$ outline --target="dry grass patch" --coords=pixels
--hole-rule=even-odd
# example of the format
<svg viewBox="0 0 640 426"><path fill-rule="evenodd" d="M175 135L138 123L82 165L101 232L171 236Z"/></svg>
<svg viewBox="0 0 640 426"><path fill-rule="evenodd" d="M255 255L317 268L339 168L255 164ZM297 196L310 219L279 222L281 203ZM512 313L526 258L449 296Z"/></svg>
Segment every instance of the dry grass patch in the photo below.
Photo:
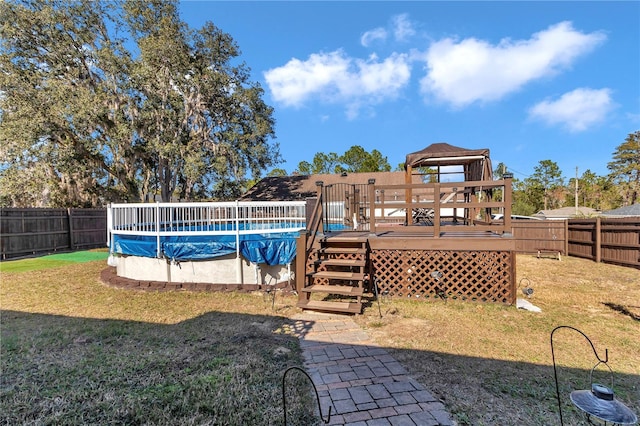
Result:
<svg viewBox="0 0 640 426"><path fill-rule="evenodd" d="M604 356L605 347L609 350L609 363L614 371L614 388L616 396L636 412L640 414L640 322L635 315L640 314L640 271L568 257L560 261L519 255L517 259L518 282L525 277L529 279L535 291L529 301L542 309L542 313L533 313L502 305L445 301L383 300L381 305L383 318L379 318L378 309L375 303L368 308L363 316L355 318L381 345L392 349L392 353L421 381L444 401L461 425L554 425L559 423L550 347L550 333L558 325L569 325L580 329L592 339L600 355ZM565 424L581 424L581 420L567 402L570 389L584 389L589 387L589 372L597 360L585 339L577 333L561 329L554 337L557 360L561 367L559 374L563 395ZM609 377L599 369L595 375L597 380L609 384Z"/></svg>
<svg viewBox="0 0 640 426"><path fill-rule="evenodd" d="M1 307L1 335L0 423L5 424L156 424L161 425L190 424L261 425L282 424L281 385L282 372L290 365L302 365L298 339L289 332L291 321L286 317L294 311L295 298L278 295L274 312L270 298L257 294L176 292L148 292L118 289L103 285L98 279L105 262L91 262L50 269L16 273L2 272ZM289 418L313 424L313 402L304 390L292 393Z"/></svg>

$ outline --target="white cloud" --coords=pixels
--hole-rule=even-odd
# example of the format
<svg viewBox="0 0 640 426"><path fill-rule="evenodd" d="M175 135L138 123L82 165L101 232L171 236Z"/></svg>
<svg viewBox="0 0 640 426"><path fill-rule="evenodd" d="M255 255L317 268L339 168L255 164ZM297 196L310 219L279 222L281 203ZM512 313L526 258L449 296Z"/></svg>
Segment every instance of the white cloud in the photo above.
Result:
<svg viewBox="0 0 640 426"><path fill-rule="evenodd" d="M336 79L347 72L350 62L340 50L328 53L311 54L305 62L294 58L283 66L271 69L264 73L266 82L270 89L275 100L289 106L299 106L309 97L335 84Z"/></svg>
<svg viewBox="0 0 640 426"><path fill-rule="evenodd" d="M274 100L288 106L299 106L311 99L332 103L346 103L347 115L351 118L356 117L361 107L374 105L384 100L396 98L410 79L410 61L406 54L393 54L381 61L376 55L371 55L367 60L350 58L341 49L333 52L313 54L305 61L294 58L283 66L266 71L264 75Z"/></svg>
<svg viewBox="0 0 640 426"><path fill-rule="evenodd" d="M505 39L496 45L492 45L486 41L470 38L459 41L448 38L433 43L426 52L427 68L427 75L421 79L421 92L426 97L432 97L451 104L455 107L463 107L476 102L495 101L535 80L553 75L568 67L580 56L586 53L605 40L605 35L598 32L587 34L575 30L570 22L561 22L533 35L530 39L517 41Z"/></svg>
<svg viewBox="0 0 640 426"><path fill-rule="evenodd" d="M416 31L413 24L409 19L409 15L405 13L405 14L396 15L392 17L389 30L382 27L375 28L364 33L361 37L360 42L363 47L368 47L375 41L386 41L390 33L392 33L395 41L404 42L416 34Z"/></svg>
<svg viewBox="0 0 640 426"><path fill-rule="evenodd" d="M529 116L534 119L538 119L552 125L561 125L567 128L572 132L580 132L586 130L591 126L604 120L606 116L613 107L613 103L610 89L598 89L580 88L564 94L558 100L545 100L533 106L529 111Z"/></svg>
<svg viewBox="0 0 640 426"><path fill-rule="evenodd" d="M405 41L416 34L416 32L412 23L409 19L408 14L400 14L402 15L397 15L392 18L393 25L394 29L394 38L398 41Z"/></svg>
<svg viewBox="0 0 640 426"><path fill-rule="evenodd" d="M383 27L379 27L372 30L365 32L361 37L360 41L361 45L365 47L369 47L372 42L376 40L380 40L383 41L387 39L388 33Z"/></svg>

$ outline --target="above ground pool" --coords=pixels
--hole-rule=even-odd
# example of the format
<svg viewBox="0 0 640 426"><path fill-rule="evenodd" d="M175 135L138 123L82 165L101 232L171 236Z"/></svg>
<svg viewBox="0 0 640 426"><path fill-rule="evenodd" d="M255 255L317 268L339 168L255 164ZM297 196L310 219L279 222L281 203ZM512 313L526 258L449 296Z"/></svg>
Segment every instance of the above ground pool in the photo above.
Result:
<svg viewBox="0 0 640 426"><path fill-rule="evenodd" d="M118 267L118 275L136 279L173 281L177 279L187 282L218 281L244 283L250 275L257 283L291 277L291 265L296 254L296 238L306 225L305 202L223 202L219 203L155 203L113 204L108 207L108 226L111 263Z"/></svg>

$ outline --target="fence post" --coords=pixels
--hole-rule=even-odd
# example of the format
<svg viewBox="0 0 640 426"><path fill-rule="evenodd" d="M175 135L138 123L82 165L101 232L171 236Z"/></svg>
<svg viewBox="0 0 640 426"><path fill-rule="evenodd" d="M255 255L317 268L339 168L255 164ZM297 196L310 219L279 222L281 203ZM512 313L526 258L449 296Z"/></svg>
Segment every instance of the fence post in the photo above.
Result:
<svg viewBox="0 0 640 426"><path fill-rule="evenodd" d="M596 217L595 228L595 261L598 263L602 262L601 261L601 221L600 217Z"/></svg>
<svg viewBox="0 0 640 426"><path fill-rule="evenodd" d="M112 239L113 216L112 215L112 205L110 202L107 206L107 231L106 240L107 238L106 244L108 248L109 246L109 252L113 254L114 250Z"/></svg>
<svg viewBox="0 0 640 426"><path fill-rule="evenodd" d="M566 256L569 256L569 225L570 219L564 221L564 253L562 253Z"/></svg>
<svg viewBox="0 0 640 426"><path fill-rule="evenodd" d="M67 207L68 232L69 234L69 247L72 252L75 248L74 243L74 231L73 224L72 209Z"/></svg>

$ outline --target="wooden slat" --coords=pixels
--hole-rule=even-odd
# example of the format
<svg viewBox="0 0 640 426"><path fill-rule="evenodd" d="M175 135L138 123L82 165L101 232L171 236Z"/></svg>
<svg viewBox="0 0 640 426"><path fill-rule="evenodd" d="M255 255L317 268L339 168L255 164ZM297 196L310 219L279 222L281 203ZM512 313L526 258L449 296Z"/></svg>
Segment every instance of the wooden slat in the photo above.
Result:
<svg viewBox="0 0 640 426"><path fill-rule="evenodd" d="M341 295L357 297L355 296L362 296L364 292L362 288L350 286L332 285L312 285L302 289L303 292L316 293L324 293Z"/></svg>
<svg viewBox="0 0 640 426"><path fill-rule="evenodd" d="M352 248L332 247L329 247L321 249L318 251L322 253L333 254L366 254L367 250L363 248Z"/></svg>
<svg viewBox="0 0 640 426"><path fill-rule="evenodd" d="M360 267L365 266L366 262L364 260L352 259L325 259L317 262L317 263L329 266L334 266L355 267Z"/></svg>
<svg viewBox="0 0 640 426"><path fill-rule="evenodd" d="M414 237L401 234L392 235L388 234L387 235L370 238L369 243L372 250L378 250L382 249L391 250L443 250L466 251L511 251L515 249L515 240L511 238L487 238L477 237L475 238L470 235L466 238L462 237L457 237L453 238L449 236L438 238Z"/></svg>
<svg viewBox="0 0 640 426"><path fill-rule="evenodd" d="M360 234L354 235L349 235L348 233L344 233L336 236L330 236L325 239L329 243L337 242L342 243L346 242L351 243L366 243L367 239L367 236L359 235Z"/></svg>
<svg viewBox="0 0 640 426"><path fill-rule="evenodd" d="M297 306L303 309L314 310L318 311L333 312L354 313L356 314L361 312L361 304L356 302L343 302L321 301L317 301L311 300L307 301L303 300L298 302Z"/></svg>
<svg viewBox="0 0 640 426"><path fill-rule="evenodd" d="M348 280L359 281L364 279L364 274L362 273L349 272L327 271L321 271L309 275L315 278L337 279Z"/></svg>

